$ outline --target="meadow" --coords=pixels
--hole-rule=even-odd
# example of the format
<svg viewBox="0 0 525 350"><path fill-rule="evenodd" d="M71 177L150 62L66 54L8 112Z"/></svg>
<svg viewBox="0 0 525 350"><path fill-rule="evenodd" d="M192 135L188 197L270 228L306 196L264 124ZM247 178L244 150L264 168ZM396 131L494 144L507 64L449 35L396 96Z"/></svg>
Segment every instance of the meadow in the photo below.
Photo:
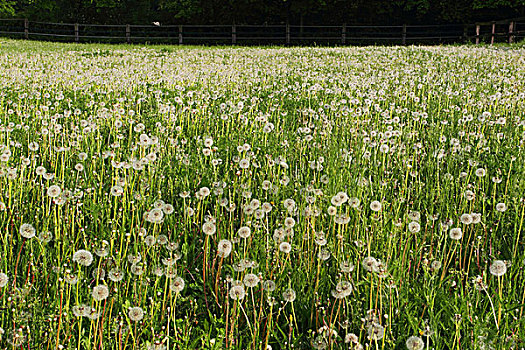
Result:
<svg viewBox="0 0 525 350"><path fill-rule="evenodd" d="M525 345L525 156L525 48L516 46L478 46L305 48L159 47L55 44L1 39L0 54L0 349L397 349L522 349Z"/></svg>

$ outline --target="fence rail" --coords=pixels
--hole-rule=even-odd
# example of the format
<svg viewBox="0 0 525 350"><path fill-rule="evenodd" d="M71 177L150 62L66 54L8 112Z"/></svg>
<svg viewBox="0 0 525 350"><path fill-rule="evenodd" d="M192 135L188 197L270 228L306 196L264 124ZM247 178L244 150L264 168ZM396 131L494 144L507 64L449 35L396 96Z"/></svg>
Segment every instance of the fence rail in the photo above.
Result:
<svg viewBox="0 0 525 350"><path fill-rule="evenodd" d="M55 23L32 21L25 19L0 19L0 36L39 40L49 40L75 42L149 43L195 44L240 44L244 45L255 44L338 44L343 45L380 43L385 44L430 43L452 43L465 42L478 43L513 42L525 38L525 18L518 19L470 24L430 25L400 25L394 26L376 25L332 25L322 26L306 25L302 26L296 25L186 25L112 25L69 23Z"/></svg>

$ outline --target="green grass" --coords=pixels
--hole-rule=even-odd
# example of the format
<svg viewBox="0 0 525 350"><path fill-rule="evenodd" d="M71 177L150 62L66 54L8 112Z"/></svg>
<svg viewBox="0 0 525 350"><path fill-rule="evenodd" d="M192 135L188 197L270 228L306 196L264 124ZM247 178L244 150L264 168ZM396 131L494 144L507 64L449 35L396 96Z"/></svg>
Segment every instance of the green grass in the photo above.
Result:
<svg viewBox="0 0 525 350"><path fill-rule="evenodd" d="M524 346L525 265L524 233L525 49L515 44L510 51L488 46L301 48L255 48L66 44L1 39L0 50L0 240L0 348L12 349L357 349L361 346L377 349L451 349L517 349Z"/></svg>

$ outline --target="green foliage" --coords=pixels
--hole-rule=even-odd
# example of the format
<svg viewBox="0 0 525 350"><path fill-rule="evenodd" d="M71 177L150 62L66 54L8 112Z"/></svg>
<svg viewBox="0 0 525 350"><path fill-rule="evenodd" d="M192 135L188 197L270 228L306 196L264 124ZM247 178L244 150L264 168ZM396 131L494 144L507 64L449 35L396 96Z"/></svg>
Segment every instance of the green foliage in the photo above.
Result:
<svg viewBox="0 0 525 350"><path fill-rule="evenodd" d="M196 18L204 14L204 10L201 0L160 0L159 4L161 9L172 14L177 19L190 19Z"/></svg>
<svg viewBox="0 0 525 350"><path fill-rule="evenodd" d="M476 9L487 8L494 9L504 7L517 8L521 7L522 9L525 5L525 0L474 0L473 3L473 8Z"/></svg>
<svg viewBox="0 0 525 350"><path fill-rule="evenodd" d="M10 17L14 15L15 14L15 10L14 8L16 4L14 0L0 0L0 18L3 17Z"/></svg>
<svg viewBox="0 0 525 350"><path fill-rule="evenodd" d="M449 22L464 23L474 20L492 20L525 15L525 0L354 0L350 1L344 0L78 0L74 1L62 0L0 0L0 15L7 16L17 15L35 20L45 20L55 22L75 22L149 24L153 21L168 24L190 23L195 24L227 24L236 23L240 24L283 23L287 21L293 24L317 24L366 23L403 24Z"/></svg>

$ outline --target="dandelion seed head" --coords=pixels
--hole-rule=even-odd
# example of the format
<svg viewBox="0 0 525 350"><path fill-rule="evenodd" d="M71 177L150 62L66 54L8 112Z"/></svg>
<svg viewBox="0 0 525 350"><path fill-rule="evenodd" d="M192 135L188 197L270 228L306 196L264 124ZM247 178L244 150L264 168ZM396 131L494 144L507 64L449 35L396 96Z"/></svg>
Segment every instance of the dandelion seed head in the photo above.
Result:
<svg viewBox="0 0 525 350"><path fill-rule="evenodd" d="M57 185L51 185L47 190L47 195L52 198L57 198L62 192L61 188Z"/></svg>
<svg viewBox="0 0 525 350"><path fill-rule="evenodd" d="M146 270L146 268L144 264L140 263L134 263L136 264L132 264L130 270L132 274L139 276L143 274Z"/></svg>
<svg viewBox="0 0 525 350"><path fill-rule="evenodd" d="M158 223L162 222L164 217L164 212L161 210L163 209L155 208L151 210L147 213L146 220L152 223Z"/></svg>
<svg viewBox="0 0 525 350"><path fill-rule="evenodd" d="M252 288L257 286L260 280L258 276L252 273L249 273L244 276L243 282L246 287L251 288Z"/></svg>
<svg viewBox="0 0 525 350"><path fill-rule="evenodd" d="M496 260L490 265L489 270L491 274L498 277L502 276L506 273L507 269L507 266L504 261L500 260Z"/></svg>
<svg viewBox="0 0 525 350"><path fill-rule="evenodd" d="M464 197L468 200L471 201L475 199L475 194L474 192L470 190L466 190L464 193Z"/></svg>
<svg viewBox="0 0 525 350"><path fill-rule="evenodd" d="M92 296L94 300L99 301L105 300L109 295L109 290L107 286L105 285L98 285L94 287L92 291Z"/></svg>
<svg viewBox="0 0 525 350"><path fill-rule="evenodd" d="M211 193L209 188L207 187L203 187L197 192L203 197L201 198L205 198L209 196L210 194Z"/></svg>
<svg viewBox="0 0 525 350"><path fill-rule="evenodd" d="M216 226L213 222L209 221L204 223L202 229L203 233L209 236L210 236L216 233Z"/></svg>
<svg viewBox="0 0 525 350"><path fill-rule="evenodd" d="M420 212L416 211L410 211L408 215L408 218L413 221L420 221Z"/></svg>
<svg viewBox="0 0 525 350"><path fill-rule="evenodd" d="M321 248L318 252L318 258L323 261L325 261L329 259L331 255L330 251L329 250L325 248Z"/></svg>
<svg viewBox="0 0 525 350"><path fill-rule="evenodd" d="M364 258L362 262L362 265L365 270L369 272L377 272L378 270L378 261L373 257L369 256L369 257Z"/></svg>
<svg viewBox="0 0 525 350"><path fill-rule="evenodd" d="M123 280L124 276L124 274L120 269L116 268L112 268L109 272L108 274L108 278L112 281L115 282L119 282Z"/></svg>
<svg viewBox="0 0 525 350"><path fill-rule="evenodd" d="M417 336L412 336L407 339L406 343L405 343L408 350L423 350L425 344L421 338Z"/></svg>
<svg viewBox="0 0 525 350"><path fill-rule="evenodd" d="M46 174L47 170L46 168L42 166L38 166L35 170L36 174L40 176L42 176Z"/></svg>
<svg viewBox="0 0 525 350"><path fill-rule="evenodd" d="M270 292L274 291L276 289L276 285L274 281L270 280L265 280L262 285L264 290Z"/></svg>
<svg viewBox="0 0 525 350"><path fill-rule="evenodd" d="M21 236L27 239L30 239L36 236L36 231L34 227L30 224L22 224L19 231Z"/></svg>
<svg viewBox="0 0 525 350"><path fill-rule="evenodd" d="M296 293L293 289L289 288L283 292L282 295L283 298L285 302L294 302L296 298Z"/></svg>
<svg viewBox="0 0 525 350"><path fill-rule="evenodd" d="M8 283L9 282L9 278L4 272L0 273L0 288L1 288L5 287Z"/></svg>
<svg viewBox="0 0 525 350"><path fill-rule="evenodd" d="M375 340L376 341L381 340L384 336L385 330L384 332L384 327L378 323L372 322L367 328L368 335L371 340Z"/></svg>
<svg viewBox="0 0 525 350"><path fill-rule="evenodd" d="M242 300L245 296L245 291L243 286L241 285L235 285L231 287L229 293L230 297L234 300Z"/></svg>
<svg viewBox="0 0 525 350"><path fill-rule="evenodd" d="M471 213L472 221L473 224L477 224L481 222L481 213Z"/></svg>
<svg viewBox="0 0 525 350"><path fill-rule="evenodd" d="M356 344L360 341L359 340L358 336L353 333L348 333L345 337L345 343L351 343Z"/></svg>
<svg viewBox="0 0 525 350"><path fill-rule="evenodd" d="M146 246L151 247L155 245L156 244L156 240L155 236L151 235L149 235L144 238L144 242Z"/></svg>
<svg viewBox="0 0 525 350"><path fill-rule="evenodd" d="M247 159L241 159L239 162L239 167L242 169L248 169L250 165L250 161Z"/></svg>
<svg viewBox="0 0 525 350"><path fill-rule="evenodd" d="M505 212L507 209L507 207L505 203L500 203L496 204L496 210L499 212Z"/></svg>
<svg viewBox="0 0 525 350"><path fill-rule="evenodd" d="M179 293L184 289L185 285L185 281L180 277L176 277L170 285L170 290L171 290L176 293Z"/></svg>
<svg viewBox="0 0 525 350"><path fill-rule="evenodd" d="M418 222L414 221L409 223L408 228L411 233L418 233L420 230L420 224Z"/></svg>
<svg viewBox="0 0 525 350"><path fill-rule="evenodd" d="M281 244L280 242L279 249L280 251L286 254L290 253L292 249L292 246L287 242L282 242Z"/></svg>
<svg viewBox="0 0 525 350"><path fill-rule="evenodd" d="M463 225L468 225L472 223L473 219L471 215L466 213L464 214L462 214L460 218L461 223L465 224Z"/></svg>
<svg viewBox="0 0 525 350"><path fill-rule="evenodd" d="M246 239L247 238L251 235L251 230L250 228L246 226L241 226L243 227L239 228L238 232L237 232L239 237Z"/></svg>
<svg viewBox="0 0 525 350"><path fill-rule="evenodd" d="M72 311L75 317L82 317L87 316L90 312L91 310L89 306L83 304L81 305L77 305L73 306Z"/></svg>
<svg viewBox="0 0 525 350"><path fill-rule="evenodd" d="M451 230L450 228L449 234L450 238L454 240L459 240L462 238L463 234L461 228L452 228Z"/></svg>
<svg viewBox="0 0 525 350"><path fill-rule="evenodd" d="M89 251L82 249L81 250L77 250L73 255L72 260L77 263L84 266L90 266L93 261L93 255Z"/></svg>
<svg viewBox="0 0 525 350"><path fill-rule="evenodd" d="M475 171L475 175L479 177L484 177L486 174L486 170L483 168L479 168Z"/></svg>
<svg viewBox="0 0 525 350"><path fill-rule="evenodd" d="M47 232L41 232L38 236L38 240L43 243L48 243L52 240L53 236L51 232L49 231L45 231Z"/></svg>
<svg viewBox="0 0 525 350"><path fill-rule="evenodd" d="M164 214L169 215L173 213L174 212L174 208L173 205L169 204L164 204L162 207L162 209L164 213Z"/></svg>
<svg viewBox="0 0 525 350"><path fill-rule="evenodd" d="M219 240L217 251L217 253L220 257L225 258L229 256L232 250L232 242L228 240L224 239L220 241Z"/></svg>
<svg viewBox="0 0 525 350"><path fill-rule="evenodd" d="M284 223L285 227L290 228L294 227L296 223L295 219L291 217L287 217L284 221Z"/></svg>
<svg viewBox="0 0 525 350"><path fill-rule="evenodd" d="M144 315L144 312L142 308L138 307L131 307L128 311L128 316L132 322L137 322L143 319Z"/></svg>
<svg viewBox="0 0 525 350"><path fill-rule="evenodd" d="M432 261L431 265L430 265L432 269L432 270L437 271L440 269L441 269L442 265L441 261L437 260L433 260L435 261Z"/></svg>
<svg viewBox="0 0 525 350"><path fill-rule="evenodd" d="M370 204L370 209L373 211L377 212L381 210L382 208L382 203L376 200L377 201L372 201Z"/></svg>
<svg viewBox="0 0 525 350"><path fill-rule="evenodd" d="M342 261L339 266L340 266L341 272L345 273L349 273L353 271L355 267L353 263L346 261Z"/></svg>

